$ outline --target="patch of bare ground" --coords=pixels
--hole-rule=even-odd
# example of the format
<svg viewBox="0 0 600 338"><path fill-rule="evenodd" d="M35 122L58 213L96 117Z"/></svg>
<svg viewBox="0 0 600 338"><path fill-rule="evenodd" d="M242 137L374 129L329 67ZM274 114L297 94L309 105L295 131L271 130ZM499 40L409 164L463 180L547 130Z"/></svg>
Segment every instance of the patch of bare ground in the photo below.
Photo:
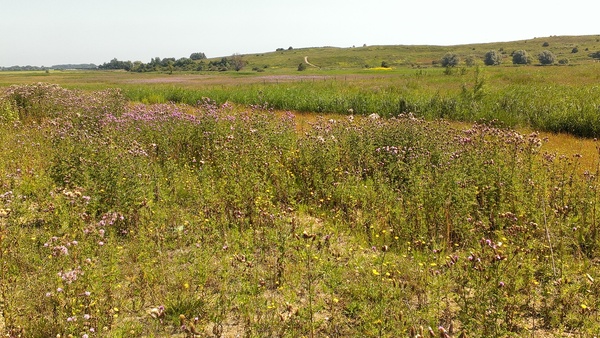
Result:
<svg viewBox="0 0 600 338"><path fill-rule="evenodd" d="M257 80L269 82L279 82L277 81L286 82L290 82L307 81L326 80L334 77L322 75L271 75L269 76L261 76L256 78Z"/></svg>
<svg viewBox="0 0 600 338"><path fill-rule="evenodd" d="M167 77L158 77L154 78L136 79L125 81L127 83L152 84L175 83L179 83L192 82L189 80L193 80L197 77L196 76L192 77L182 76L171 76Z"/></svg>

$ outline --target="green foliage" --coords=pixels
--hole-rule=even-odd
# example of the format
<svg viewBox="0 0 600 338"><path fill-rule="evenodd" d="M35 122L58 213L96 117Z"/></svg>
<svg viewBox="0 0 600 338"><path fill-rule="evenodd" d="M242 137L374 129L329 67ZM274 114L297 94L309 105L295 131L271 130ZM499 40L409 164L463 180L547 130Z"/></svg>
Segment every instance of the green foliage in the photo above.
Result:
<svg viewBox="0 0 600 338"><path fill-rule="evenodd" d="M444 55L440 61L441 65L444 67L453 67L457 66L460 62L460 57L456 54L452 53L448 53Z"/></svg>
<svg viewBox="0 0 600 338"><path fill-rule="evenodd" d="M103 65L98 66L98 69L115 70L120 70L131 71L133 68L133 63L130 61L119 61L119 60L115 58L110 61L110 62L102 64Z"/></svg>
<svg viewBox="0 0 600 338"><path fill-rule="evenodd" d="M486 54L485 53L484 64L489 66L498 65L501 63L502 58L502 54L494 50L490 50Z"/></svg>
<svg viewBox="0 0 600 338"><path fill-rule="evenodd" d="M527 52L524 50L518 50L513 52L512 56L512 60L513 64L517 64L517 65L530 63L529 57Z"/></svg>
<svg viewBox="0 0 600 338"><path fill-rule="evenodd" d="M247 63L243 58L243 56L239 54L233 54L230 60L231 67L232 66L235 71L239 71L244 68Z"/></svg>
<svg viewBox="0 0 600 338"><path fill-rule="evenodd" d="M476 65L476 58L472 55L470 55L465 58L465 65L468 67L472 67Z"/></svg>
<svg viewBox="0 0 600 338"><path fill-rule="evenodd" d="M538 59L541 65L550 65L555 63L556 59L555 55L550 51L546 50L544 50L538 55Z"/></svg>
<svg viewBox="0 0 600 338"><path fill-rule="evenodd" d="M200 52L194 52L196 53L192 53L189 58L192 60L200 60L205 59L207 58L205 54Z"/></svg>
<svg viewBox="0 0 600 338"><path fill-rule="evenodd" d="M303 71L306 70L306 64L304 63L300 63L298 66L297 70L299 71Z"/></svg>
<svg viewBox="0 0 600 338"><path fill-rule="evenodd" d="M15 108L15 104L9 100L0 98L0 124L9 123L11 123L18 120L19 118L18 110Z"/></svg>

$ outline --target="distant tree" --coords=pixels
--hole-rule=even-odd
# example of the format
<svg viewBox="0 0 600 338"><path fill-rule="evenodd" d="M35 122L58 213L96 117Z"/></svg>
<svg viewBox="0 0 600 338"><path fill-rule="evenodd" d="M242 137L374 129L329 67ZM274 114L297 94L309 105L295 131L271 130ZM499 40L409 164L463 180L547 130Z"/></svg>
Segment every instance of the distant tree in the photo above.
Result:
<svg viewBox="0 0 600 338"><path fill-rule="evenodd" d="M388 68L390 67L387 61L382 61L381 63L381 67L384 68Z"/></svg>
<svg viewBox="0 0 600 338"><path fill-rule="evenodd" d="M524 50L518 50L512 53L512 60L513 64L528 64L529 62L529 58L527 52Z"/></svg>
<svg viewBox="0 0 600 338"><path fill-rule="evenodd" d="M571 52L571 53L575 54L573 53L578 53L579 50L578 47L574 47Z"/></svg>
<svg viewBox="0 0 600 338"><path fill-rule="evenodd" d="M555 55L551 52L547 50L543 50L538 56L538 59L541 64L544 65L549 65L554 64L556 60Z"/></svg>
<svg viewBox="0 0 600 338"><path fill-rule="evenodd" d="M160 66L165 67L169 67L169 65L173 65L175 63L176 59L174 58L163 58L160 62Z"/></svg>
<svg viewBox="0 0 600 338"><path fill-rule="evenodd" d="M293 47L291 46L287 49L289 50L293 50Z"/></svg>
<svg viewBox="0 0 600 338"><path fill-rule="evenodd" d="M194 62L191 58L187 58L183 57L185 58L181 58L176 61L175 60L174 66L177 68L187 70L187 69L192 67L196 64Z"/></svg>
<svg viewBox="0 0 600 338"><path fill-rule="evenodd" d="M200 52L195 52L197 53L192 53L189 58L192 60L200 60L205 59L207 58L205 54Z"/></svg>
<svg viewBox="0 0 600 338"><path fill-rule="evenodd" d="M444 56L440 61L442 66L447 67L453 67L457 66L460 62L460 59L456 54L452 53L448 53L444 55Z"/></svg>
<svg viewBox="0 0 600 338"><path fill-rule="evenodd" d="M485 54L484 63L484 64L489 66L498 65L501 63L502 55L498 52L494 50L490 50Z"/></svg>
<svg viewBox="0 0 600 338"><path fill-rule="evenodd" d="M138 72L142 72L144 69L144 64L140 61L135 61L133 64L132 72L133 71Z"/></svg>
<svg viewBox="0 0 600 338"><path fill-rule="evenodd" d="M549 43L547 42L545 42L541 45L544 47L548 47L549 45Z"/></svg>
<svg viewBox="0 0 600 338"><path fill-rule="evenodd" d="M306 70L307 67L306 66L304 63L300 63L298 66L297 70L299 71L303 71Z"/></svg>
<svg viewBox="0 0 600 338"><path fill-rule="evenodd" d="M558 60L558 63L561 65L567 65L569 64L569 60L568 58L565 58Z"/></svg>
<svg viewBox="0 0 600 338"><path fill-rule="evenodd" d="M593 58L600 59L600 51L598 51L594 53L590 53L589 56L589 57Z"/></svg>
<svg viewBox="0 0 600 338"><path fill-rule="evenodd" d="M105 63L102 65L98 66L99 69L116 70L122 70L131 71L133 67L133 63L130 61L119 61L118 59L114 58L109 63Z"/></svg>
<svg viewBox="0 0 600 338"><path fill-rule="evenodd" d="M238 71L242 69L246 64L246 62L247 61L243 60L243 55L235 53L237 54L233 54L230 61L232 66L234 70Z"/></svg>
<svg viewBox="0 0 600 338"><path fill-rule="evenodd" d="M225 57L224 57L219 61L210 61L208 65L208 70L214 71L216 70L220 71L224 71L228 70L231 65L231 63L229 59Z"/></svg>

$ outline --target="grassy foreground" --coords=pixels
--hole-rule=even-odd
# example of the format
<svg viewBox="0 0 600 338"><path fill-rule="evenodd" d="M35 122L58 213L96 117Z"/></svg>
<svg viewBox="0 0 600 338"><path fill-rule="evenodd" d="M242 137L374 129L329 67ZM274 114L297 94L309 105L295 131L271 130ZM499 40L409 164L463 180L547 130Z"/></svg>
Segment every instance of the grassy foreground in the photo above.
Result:
<svg viewBox="0 0 600 338"><path fill-rule="evenodd" d="M590 336L600 330L599 238L598 233L598 170L580 171L578 155L566 157L547 152L537 134L525 135L480 124L460 131L441 121L427 122L408 114L389 119L343 117L335 120L319 119L300 134L293 113L277 114L261 106L242 108L205 99L194 105L128 103L119 90L84 92L51 85L31 85L6 88L0 98L0 332L15 336L56 337L194 336L299 337L407 337L426 336L455 337Z"/></svg>

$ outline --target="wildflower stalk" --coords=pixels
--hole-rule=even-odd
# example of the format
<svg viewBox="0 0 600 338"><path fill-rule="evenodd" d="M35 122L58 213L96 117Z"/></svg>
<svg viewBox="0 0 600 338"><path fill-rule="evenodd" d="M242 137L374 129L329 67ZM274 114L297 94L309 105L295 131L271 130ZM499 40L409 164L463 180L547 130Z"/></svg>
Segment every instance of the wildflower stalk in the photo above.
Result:
<svg viewBox="0 0 600 338"><path fill-rule="evenodd" d="M306 258L307 280L308 302L309 317L310 331L310 338L314 338L314 324L313 303L313 288L314 276L312 271L313 267L311 263L312 261L312 256L310 250L310 245L307 245L306 252Z"/></svg>
<svg viewBox="0 0 600 338"><path fill-rule="evenodd" d="M383 282L385 274L384 274L383 270L385 263L385 257L388 250L388 246L384 245L381 249L381 253L380 257L379 268L380 275L375 277L379 278L378 279L378 284L379 288L378 293L379 303L378 316L377 320L378 324L378 337L383 337L384 309L384 299Z"/></svg>
<svg viewBox="0 0 600 338"><path fill-rule="evenodd" d="M544 225L546 237L549 246L551 257L553 275L556 279L557 274L556 273L556 268L555 264L553 248L550 233L548 228L547 219L546 208L546 204L544 194L542 194L541 200L543 216Z"/></svg>

